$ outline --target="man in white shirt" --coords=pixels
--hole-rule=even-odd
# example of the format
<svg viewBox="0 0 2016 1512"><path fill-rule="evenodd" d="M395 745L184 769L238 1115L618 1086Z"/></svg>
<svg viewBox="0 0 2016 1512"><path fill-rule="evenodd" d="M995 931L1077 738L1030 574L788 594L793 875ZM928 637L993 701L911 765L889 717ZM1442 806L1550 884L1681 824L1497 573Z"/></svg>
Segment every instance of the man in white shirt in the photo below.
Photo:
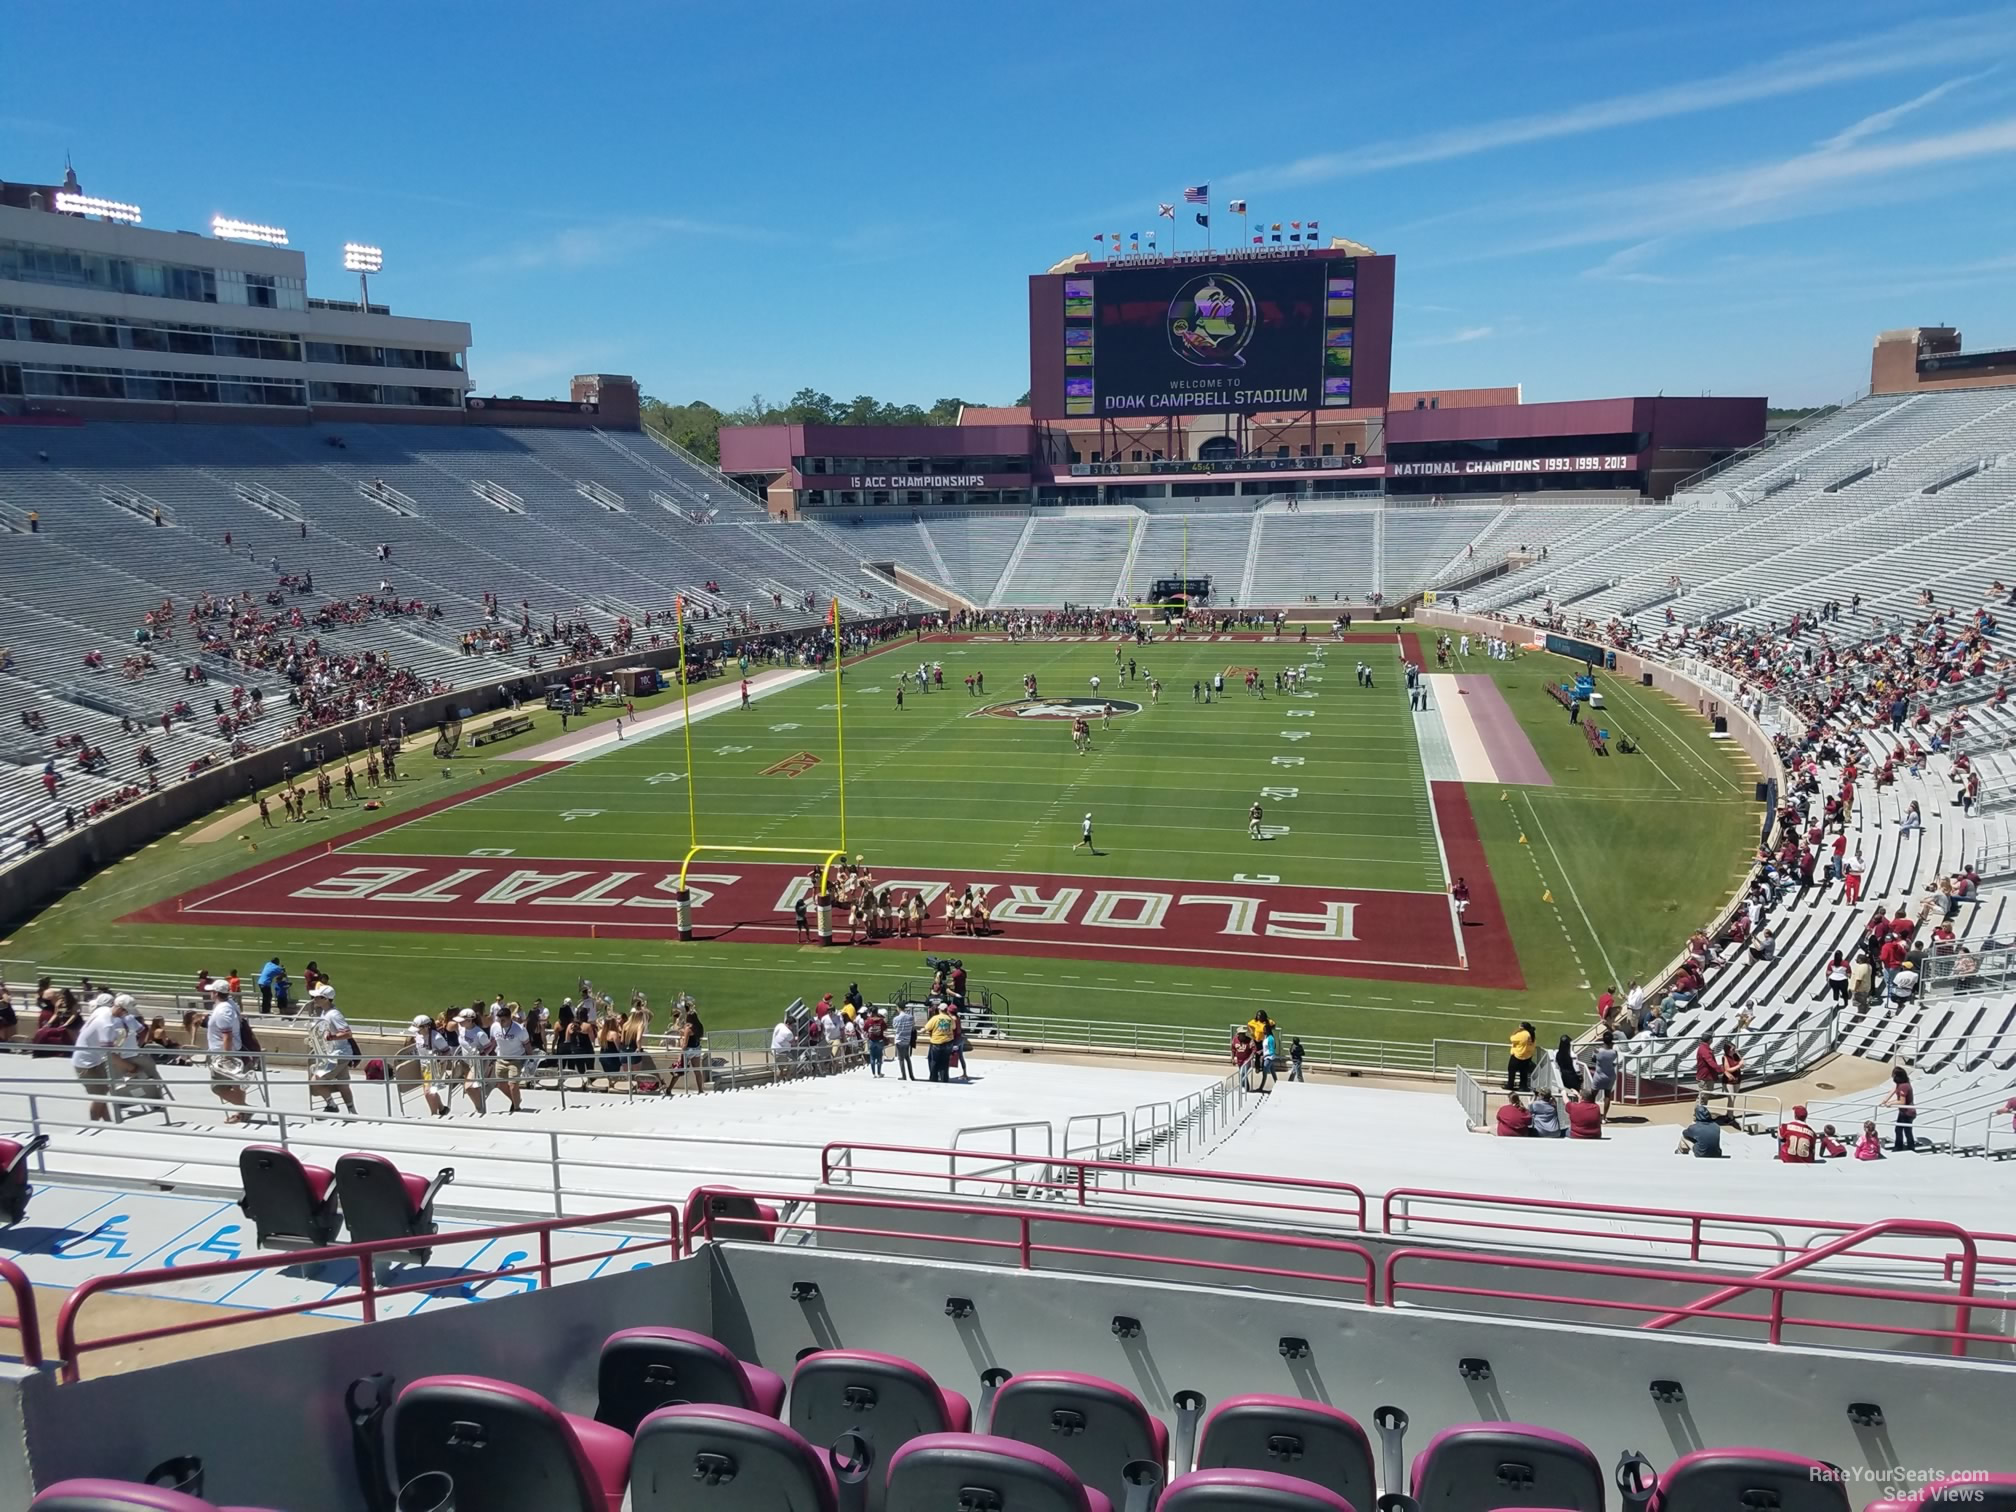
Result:
<svg viewBox="0 0 2016 1512"><path fill-rule="evenodd" d="M249 1115L244 1111L246 1098L242 1075L231 1075L219 1062L225 1058L243 1064L243 1026L240 1011L231 1000L225 988L217 988L214 1005L206 1021L206 1045L211 1061L211 1088L220 1101L238 1110L226 1116L226 1123L241 1124L249 1121Z"/></svg>
<svg viewBox="0 0 2016 1512"><path fill-rule="evenodd" d="M796 1035L787 1020L780 1020L773 1029L770 1050L780 1078L789 1075L798 1058Z"/></svg>
<svg viewBox="0 0 2016 1512"><path fill-rule="evenodd" d="M475 1008L464 1008L458 1015L458 1054L465 1064L465 1088L472 1105L480 1117L486 1109L493 1045L490 1035L480 1026Z"/></svg>
<svg viewBox="0 0 2016 1512"><path fill-rule="evenodd" d="M443 1079L443 1058L448 1044L428 1015L420 1014L413 1017L408 1037L408 1045L418 1073L419 1083L428 1108L435 1117L446 1116L447 1109L436 1089Z"/></svg>
<svg viewBox="0 0 2016 1512"><path fill-rule="evenodd" d="M111 1122L112 1118L108 1100L113 1075L112 1054L124 1036L124 1011L109 1003L106 1008L94 1013L80 1028L71 1059L72 1069L92 1099L89 1109L90 1121Z"/></svg>
<svg viewBox="0 0 2016 1512"><path fill-rule="evenodd" d="M519 1021L515 1002L499 1004L499 1014L492 1024L490 1033L495 1055L492 1067L497 1085L506 1097L512 1112L522 1112L520 1083L530 1050L530 1034L524 1024Z"/></svg>
<svg viewBox="0 0 2016 1512"><path fill-rule="evenodd" d="M315 1058L311 1064L309 1088L311 1101L320 1094L325 1112L337 1112L337 1099L352 1116L357 1112L349 1085L353 1066L360 1055L351 1026L337 1005L333 987L325 982L317 986L311 996L312 1005L317 1011L310 1034L310 1042Z"/></svg>
<svg viewBox="0 0 2016 1512"><path fill-rule="evenodd" d="M120 1016L121 1038L112 1058L112 1067L117 1076L124 1079L134 1095L157 1101L165 1100L168 1095L165 1084L155 1063L155 1052L141 1043L142 1022L137 1002L131 995L122 993L113 999L114 1011Z"/></svg>

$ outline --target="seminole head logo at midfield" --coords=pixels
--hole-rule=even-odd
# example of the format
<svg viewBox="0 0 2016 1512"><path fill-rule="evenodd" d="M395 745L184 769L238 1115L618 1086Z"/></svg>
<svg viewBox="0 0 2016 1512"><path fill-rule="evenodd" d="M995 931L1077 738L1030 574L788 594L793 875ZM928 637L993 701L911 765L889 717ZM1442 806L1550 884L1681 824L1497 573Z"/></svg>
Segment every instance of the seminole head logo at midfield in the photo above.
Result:
<svg viewBox="0 0 2016 1512"><path fill-rule="evenodd" d="M1251 339L1257 322L1253 295L1244 282L1220 272L1195 276L1181 287L1168 308L1168 332L1173 351L1186 362L1205 368L1236 368L1244 365L1243 351Z"/></svg>

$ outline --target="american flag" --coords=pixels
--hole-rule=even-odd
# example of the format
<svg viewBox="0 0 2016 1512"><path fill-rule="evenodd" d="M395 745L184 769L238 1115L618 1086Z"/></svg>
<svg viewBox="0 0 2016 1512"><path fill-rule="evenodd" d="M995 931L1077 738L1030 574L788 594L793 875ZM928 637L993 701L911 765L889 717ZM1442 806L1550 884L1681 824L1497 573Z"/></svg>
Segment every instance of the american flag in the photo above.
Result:
<svg viewBox="0 0 2016 1512"><path fill-rule="evenodd" d="M1198 185L1185 188L1183 195L1184 202L1195 204L1208 204L1209 200L1208 185Z"/></svg>

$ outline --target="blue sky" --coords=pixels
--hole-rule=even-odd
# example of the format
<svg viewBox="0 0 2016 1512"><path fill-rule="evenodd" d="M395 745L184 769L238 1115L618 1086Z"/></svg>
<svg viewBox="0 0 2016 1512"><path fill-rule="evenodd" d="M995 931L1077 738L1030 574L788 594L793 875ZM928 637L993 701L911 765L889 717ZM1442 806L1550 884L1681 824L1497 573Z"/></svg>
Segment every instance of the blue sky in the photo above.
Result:
<svg viewBox="0 0 2016 1512"><path fill-rule="evenodd" d="M1399 257L1395 386L1524 383L1528 400L1655 392L1765 393L1781 404L1839 399L1866 381L1870 338L1890 326L1952 322L1976 345L2016 342L2016 11L1846 3L1699 3L1663 8L1571 3L1359 7L1104 3L768 5L581 4L107 4L5 8L6 51L17 61L0 96L0 176L53 179L68 149L91 192L140 202L154 227L206 227L212 212L283 224L309 256L311 291L342 297L341 242L378 241L389 260L372 293L401 312L471 320L477 391L556 396L574 371L628 371L666 400L783 398L799 386L927 403L943 395L1006 403L1027 387L1025 279L1107 231L1156 228L1155 205L1198 181L1267 219L1309 218Z"/></svg>

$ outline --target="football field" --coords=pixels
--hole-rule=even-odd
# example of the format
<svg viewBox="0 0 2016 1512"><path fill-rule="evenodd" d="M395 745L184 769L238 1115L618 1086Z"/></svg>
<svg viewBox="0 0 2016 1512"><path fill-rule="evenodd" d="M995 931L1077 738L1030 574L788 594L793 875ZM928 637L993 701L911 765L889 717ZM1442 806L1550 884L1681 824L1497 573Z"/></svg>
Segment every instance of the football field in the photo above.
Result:
<svg viewBox="0 0 2016 1512"><path fill-rule="evenodd" d="M1471 656L1430 681L1457 709L1416 712L1403 682L1402 653L1434 670L1433 639L1411 629L1326 636L1151 642L980 637L900 641L848 665L841 694L830 674L752 667L753 701L739 708L735 676L696 686L690 769L676 694L641 701L618 739L607 708L563 734L546 710L529 737L440 760L413 753L377 811L351 805L211 844L165 842L6 943L107 972L317 959L368 1018L490 994L557 1001L585 977L661 1000L691 991L722 1027L769 1022L783 1003L859 982L871 995L922 975L925 952L956 954L1024 1014L1227 1023L1254 997L1305 1032L1402 1039L1499 1037L1508 1016L1579 1024L1597 982L1662 966L1689 920L1725 898L1748 844L1747 773L1687 710L1614 686L1644 755L1597 758L1541 693L1573 665L1538 655L1498 664ZM840 919L834 948L800 936L794 906L829 853L855 858L898 902L916 894L928 908L926 934L869 939ZM1480 730L1534 786L1475 780ZM969 889L989 905L985 933L953 933L946 904ZM681 869L692 904L692 940L677 938Z"/></svg>

